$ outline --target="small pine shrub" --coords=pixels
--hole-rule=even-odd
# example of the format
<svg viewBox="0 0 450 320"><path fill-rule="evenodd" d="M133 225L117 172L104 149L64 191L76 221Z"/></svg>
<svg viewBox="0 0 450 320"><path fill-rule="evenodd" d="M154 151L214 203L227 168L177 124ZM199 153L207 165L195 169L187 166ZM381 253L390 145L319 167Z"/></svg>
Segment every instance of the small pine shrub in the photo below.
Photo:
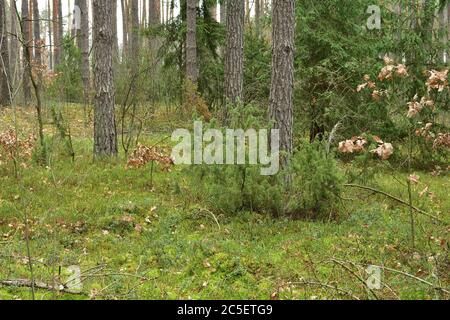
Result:
<svg viewBox="0 0 450 320"><path fill-rule="evenodd" d="M338 167L337 163L332 154L327 153L322 143L314 143L312 144L304 143L293 156L291 168L293 180L292 189L288 191L292 196L289 197L287 212L298 213L305 213L315 218L320 218L322 214L330 215L330 211L334 209L339 201L342 190L342 185L344 181L344 177Z"/></svg>
<svg viewBox="0 0 450 320"><path fill-rule="evenodd" d="M291 158L291 167L287 170L281 171L275 176L260 176L260 167L248 165L203 165L190 168L194 173L191 190L194 194L194 198L200 199L213 209L219 210L226 213L236 213L249 210L255 212L268 213L278 216L285 215L318 219L330 216L331 212L337 205L341 191L343 176L339 170L336 161L331 154L327 154L321 144L311 144L304 143ZM286 173L292 177L290 185L286 185L285 179Z"/></svg>

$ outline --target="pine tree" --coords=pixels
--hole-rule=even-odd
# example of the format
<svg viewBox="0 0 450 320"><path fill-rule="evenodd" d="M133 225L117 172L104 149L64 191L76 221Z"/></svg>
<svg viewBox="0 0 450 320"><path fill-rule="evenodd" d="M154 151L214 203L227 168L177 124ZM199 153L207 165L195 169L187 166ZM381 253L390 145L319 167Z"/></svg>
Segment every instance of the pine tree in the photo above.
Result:
<svg viewBox="0 0 450 320"><path fill-rule="evenodd" d="M294 75L294 51L295 11L295 0L274 0L273 5L273 23L272 29L273 46L272 69L272 74L270 98L270 119L274 121L275 129L280 129L280 149L288 155L283 159L282 166L288 165L289 157L293 150L293 97Z"/></svg>
<svg viewBox="0 0 450 320"><path fill-rule="evenodd" d="M244 2L240 0L228 0L227 13L227 29L225 61L225 98L226 100L224 114L225 120L227 117L227 103L236 104L243 100L243 78L244 60L244 27L245 11Z"/></svg>
<svg viewBox="0 0 450 320"><path fill-rule="evenodd" d="M23 86L24 104L28 106L31 102L31 85L29 75L30 74L29 70L31 67L28 61L31 61L32 56L27 57L31 52L33 50L28 50L28 48L32 47L31 32L31 26L29 9L29 5L28 1L22 1L21 14L21 26L23 37L23 41L22 45L23 51L23 58L22 62L24 67L23 78Z"/></svg>
<svg viewBox="0 0 450 320"><path fill-rule="evenodd" d="M0 0L0 59L1 57L0 66L0 106L5 106L11 104L10 85L10 79L9 56L9 50L6 23L6 11L5 0Z"/></svg>
<svg viewBox="0 0 450 320"><path fill-rule="evenodd" d="M197 0L187 0L187 24L186 47L186 76L196 87L198 80L197 52L197 35L196 30L197 26L196 22L197 16Z"/></svg>
<svg viewBox="0 0 450 320"><path fill-rule="evenodd" d="M113 43L112 24L113 8L110 0L97 0L93 2L93 39L94 47L93 49L94 59L93 69L95 94L94 101L94 155L97 157L103 157L116 156L118 152L115 118L115 95L113 65Z"/></svg>

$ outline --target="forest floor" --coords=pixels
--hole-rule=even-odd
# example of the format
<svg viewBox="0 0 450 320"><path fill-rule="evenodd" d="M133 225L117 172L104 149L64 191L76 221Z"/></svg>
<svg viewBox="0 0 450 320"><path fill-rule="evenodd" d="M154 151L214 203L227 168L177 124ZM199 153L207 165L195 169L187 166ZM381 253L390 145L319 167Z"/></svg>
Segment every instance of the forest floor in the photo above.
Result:
<svg viewBox="0 0 450 320"><path fill-rule="evenodd" d="M49 165L44 168L29 161L19 166L19 177L15 177L12 164L3 159L0 170L0 299L32 299L32 294L27 282L32 279L28 257L31 256L33 276L40 289L36 289L35 299L326 299L449 299L450 281L449 239L450 181L447 175L434 176L429 172L417 172L421 184L413 186L413 204L445 221L439 222L415 212L415 248L412 247L409 208L381 195L350 189L346 190L339 218L321 222L272 217L268 214L211 212L205 204L190 196L188 178L176 168L170 172L156 170L151 182L149 168L126 170L123 156L113 163L92 162L92 127L83 127L82 112L68 115L76 155L73 163L55 138L49 142L53 147ZM35 119L32 111L18 111L15 115L9 110L0 113L0 132L5 131L16 122L21 129L31 129ZM390 172L379 172L373 183L375 187L402 199L407 199L407 191ZM53 284L67 284L70 265L81 268L82 287L80 293L66 293L52 289ZM368 265L381 266L381 288L369 289L366 284ZM158 142L171 132L157 121L148 141ZM434 197L418 196L424 185L428 186ZM45 130L48 136L54 131L48 123Z"/></svg>

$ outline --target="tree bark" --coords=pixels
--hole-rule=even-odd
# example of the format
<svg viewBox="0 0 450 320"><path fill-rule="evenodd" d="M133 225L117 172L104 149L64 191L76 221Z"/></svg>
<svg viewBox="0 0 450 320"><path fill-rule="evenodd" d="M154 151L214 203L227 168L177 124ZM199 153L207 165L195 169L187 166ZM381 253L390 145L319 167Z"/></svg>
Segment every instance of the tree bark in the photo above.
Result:
<svg viewBox="0 0 450 320"><path fill-rule="evenodd" d="M74 12L73 10L74 15L73 19L74 21L72 25L71 34L72 37L76 36L75 37L76 41L75 41L78 48L81 50L81 24L80 26L76 26L76 21L77 17L75 16L76 12L75 9L77 6L80 10L81 13L81 7L80 0L75 0L74 5Z"/></svg>
<svg viewBox="0 0 450 320"><path fill-rule="evenodd" d="M49 64L50 70L54 70L53 61L53 52L52 33L52 28L51 15L51 11L50 0L47 0L47 9L48 27L49 47ZM15 0L13 0L11 1L15 2Z"/></svg>
<svg viewBox="0 0 450 320"><path fill-rule="evenodd" d="M78 0L78 5L80 10L81 16L80 27L80 31L77 37L79 40L79 47L81 51L82 57L82 63L81 67L83 84L84 90L84 101L85 105L88 105L90 101L90 72L89 49L89 9L87 0Z"/></svg>
<svg viewBox="0 0 450 320"><path fill-rule="evenodd" d="M8 38L7 34L6 21L6 9L5 0L0 0L0 64L0 106L6 106L11 104L10 85L10 78L9 57Z"/></svg>
<svg viewBox="0 0 450 320"><path fill-rule="evenodd" d="M32 45L30 30L31 25L29 13L29 6L28 1L23 0L22 3L21 12L21 16L23 35L23 64L24 68L23 81L23 86L24 104L29 105L31 101L31 87L29 75L30 74L29 70L31 67L28 61L31 61L31 50L26 48L30 48ZM27 55L30 55L28 58L27 59Z"/></svg>
<svg viewBox="0 0 450 320"><path fill-rule="evenodd" d="M41 40L40 19L39 9L38 4L38 0L33 0L33 20L34 38L34 42L35 46L34 51L34 63L39 67L42 63L42 51L43 45Z"/></svg>
<svg viewBox="0 0 450 320"><path fill-rule="evenodd" d="M261 0L255 0L255 21L256 33L259 38L261 31L261 17L262 13L261 8Z"/></svg>
<svg viewBox="0 0 450 320"><path fill-rule="evenodd" d="M289 156L292 152L293 148L293 98L294 76L294 54L295 48L294 43L295 21L294 9L295 5L295 0L273 0L273 25L272 36L273 40L271 88L270 97L270 118L274 123L274 129L280 129L280 151L286 152L287 156L283 158L281 165L286 166L289 162Z"/></svg>
<svg viewBox="0 0 450 320"><path fill-rule="evenodd" d="M243 59L244 51L244 27L245 13L244 2L241 0L228 0L227 15L227 28L225 62L225 98L226 100L224 113L225 121L227 117L228 110L227 103L235 104L241 102L243 98L243 75L244 63Z"/></svg>
<svg viewBox="0 0 450 320"><path fill-rule="evenodd" d="M186 75L188 80L190 80L196 87L198 80L197 52L196 20L197 16L197 0L187 0L187 24L186 47Z"/></svg>
<svg viewBox="0 0 450 320"><path fill-rule="evenodd" d="M170 7L169 2L170 1L166 0L166 9L165 7L166 11L166 23L168 23L170 18L169 19Z"/></svg>
<svg viewBox="0 0 450 320"><path fill-rule="evenodd" d="M161 23L161 15L160 0L150 0L148 8L148 17L149 27L153 28L157 26ZM159 49L160 44L161 40L154 36L152 36L149 42L151 51L154 57Z"/></svg>
<svg viewBox="0 0 450 320"><path fill-rule="evenodd" d="M447 32L448 40L450 40L450 3L449 1L447 9L448 23L448 27ZM449 52L449 59L450 57L450 50Z"/></svg>
<svg viewBox="0 0 450 320"><path fill-rule="evenodd" d="M137 60L133 60L137 58L138 58L140 46L139 39L139 32L140 28L139 19L139 0L131 0L131 46L133 61L133 65L136 65Z"/></svg>
<svg viewBox="0 0 450 320"><path fill-rule="evenodd" d="M122 61L126 57L129 51L128 46L128 9L127 0L121 0L122 18L122 23L123 27L122 32L123 40L122 57Z"/></svg>
<svg viewBox="0 0 450 320"><path fill-rule="evenodd" d="M114 61L116 61L117 63L119 56L119 45L118 41L117 16L117 0L113 1L112 0L113 11L113 15L112 19L113 23L112 24L112 28L114 43L114 47L113 51L114 57Z"/></svg>
<svg viewBox="0 0 450 320"><path fill-rule="evenodd" d="M61 60L64 54L64 45L63 47L64 35L63 22L62 7L61 0L58 0L58 31L59 35L58 35L60 43L59 44L60 48L59 53L60 51L60 58Z"/></svg>
<svg viewBox="0 0 450 320"><path fill-rule="evenodd" d="M105 157L116 156L118 152L115 119L115 96L113 66L113 45L112 22L113 8L110 0L93 0L93 45L94 62L93 66L95 94L94 101L94 157Z"/></svg>
<svg viewBox="0 0 450 320"><path fill-rule="evenodd" d="M131 59L131 76L133 80L139 73L139 60L140 42L140 38L139 34L140 30L139 17L139 0L131 0L131 55L130 53ZM136 81L132 81L130 89L132 90L130 92L133 103L136 101L137 93L137 86Z"/></svg>
<svg viewBox="0 0 450 320"><path fill-rule="evenodd" d="M59 30L59 7L58 9L60 2L57 0L53 0L53 16L52 20L53 24L53 53L54 57L53 60L55 70L56 68L60 63L61 55L61 42Z"/></svg>
<svg viewBox="0 0 450 320"><path fill-rule="evenodd" d="M159 25L161 22L161 16L160 1L158 0L150 0L148 18L149 16L149 22L150 26L154 26L152 27Z"/></svg>
<svg viewBox="0 0 450 320"><path fill-rule="evenodd" d="M15 80L19 72L18 61L19 55L20 57L19 50L19 43L18 39L19 35L18 28L18 20L15 0L10 0L11 27L10 56L10 76L11 86L15 88Z"/></svg>
<svg viewBox="0 0 450 320"><path fill-rule="evenodd" d="M141 26L142 28L146 28L147 26L147 0L143 0L142 3L142 11Z"/></svg>

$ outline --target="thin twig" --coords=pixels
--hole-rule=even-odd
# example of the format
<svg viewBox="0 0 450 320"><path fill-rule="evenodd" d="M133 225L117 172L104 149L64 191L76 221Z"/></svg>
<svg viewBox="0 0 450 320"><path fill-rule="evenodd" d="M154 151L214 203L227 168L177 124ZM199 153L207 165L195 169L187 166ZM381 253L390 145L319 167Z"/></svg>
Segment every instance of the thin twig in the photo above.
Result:
<svg viewBox="0 0 450 320"><path fill-rule="evenodd" d="M441 291L445 293L450 294L450 291L447 290L443 288L425 280L408 273L398 270L387 267L381 266L375 266L381 269L395 273L400 274L405 276L416 280L420 282L429 286L433 287L433 289Z"/></svg>
<svg viewBox="0 0 450 320"><path fill-rule="evenodd" d="M379 298L375 292L370 288L367 285L366 281L363 279L351 269L348 267L342 262L335 259L332 259L333 262L339 265L347 271L361 282L372 294L378 301L379 299Z"/></svg>
<svg viewBox="0 0 450 320"><path fill-rule="evenodd" d="M410 207L410 204L407 202L383 191L375 189L371 187L354 184L344 184L345 187L357 188L371 191L385 196L402 204L406 206ZM446 222L445 222L439 218L424 211L414 206L411 206L412 209L423 215L433 219L441 223L446 224Z"/></svg>
<svg viewBox="0 0 450 320"><path fill-rule="evenodd" d="M293 282L290 284L297 285L305 285L318 286L330 289L333 289L340 293L348 296L355 300L360 300L359 298L352 293L336 286L334 286L329 284L313 281L307 280L303 280L299 282Z"/></svg>

